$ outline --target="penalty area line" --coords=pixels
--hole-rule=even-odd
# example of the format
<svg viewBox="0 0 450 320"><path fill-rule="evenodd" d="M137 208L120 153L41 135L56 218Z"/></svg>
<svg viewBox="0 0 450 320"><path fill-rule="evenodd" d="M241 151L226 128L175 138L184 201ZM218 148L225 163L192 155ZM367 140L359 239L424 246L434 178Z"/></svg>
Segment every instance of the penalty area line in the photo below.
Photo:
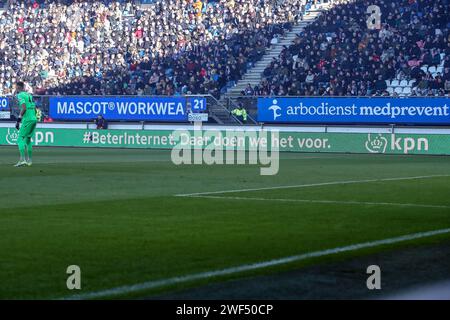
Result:
<svg viewBox="0 0 450 320"><path fill-rule="evenodd" d="M307 253L250 264L249 264L212 271L193 274L158 280L145 282L131 285L127 285L99 291L70 296L62 299L74 300L97 299L129 294L151 289L159 288L171 285L222 276L235 274L243 272L261 269L305 260L311 258L320 257L358 250L365 248L369 248L423 238L450 233L450 228L442 229L424 232L415 233L392 238L356 244L324 250Z"/></svg>
<svg viewBox="0 0 450 320"><path fill-rule="evenodd" d="M202 195L220 194L227 193L233 193L254 191L271 190L281 189L298 188L302 188L322 186L339 185L365 183L375 182L394 181L408 180L423 179L439 177L450 177L450 175L427 175L423 176L397 177L392 178L370 179L359 180L335 181L318 183L304 184L295 185L279 186L268 187L254 188L243 189L227 190L218 191L204 192L184 194L177 194L174 196L181 197L188 197Z"/></svg>
<svg viewBox="0 0 450 320"><path fill-rule="evenodd" d="M308 203L331 204L338 204L361 205L398 206L407 207L412 207L435 208L450 208L450 206L444 205L423 204L405 203L374 202L345 201L333 200L324 200L302 199L294 199L272 198L243 197L215 196L200 195L196 196L189 196L192 198L217 199L242 200L266 201L283 202L293 202Z"/></svg>

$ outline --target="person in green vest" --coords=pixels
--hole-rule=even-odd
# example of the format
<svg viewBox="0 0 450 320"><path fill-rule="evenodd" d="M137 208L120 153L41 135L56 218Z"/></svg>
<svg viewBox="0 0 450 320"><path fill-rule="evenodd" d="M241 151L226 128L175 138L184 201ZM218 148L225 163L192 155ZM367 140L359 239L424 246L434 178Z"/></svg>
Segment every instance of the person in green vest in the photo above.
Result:
<svg viewBox="0 0 450 320"><path fill-rule="evenodd" d="M38 108L36 108L36 114L37 122L42 122L42 111Z"/></svg>
<svg viewBox="0 0 450 320"><path fill-rule="evenodd" d="M19 129L18 140L18 146L20 154L20 161L14 166L18 167L27 166L32 166L32 145L31 138L33 137L37 122L36 111L36 106L32 95L25 91L25 84L19 81L16 85L16 89L17 97L20 113L15 126L18 131Z"/></svg>
<svg viewBox="0 0 450 320"><path fill-rule="evenodd" d="M247 117L248 115L246 109L244 108L242 103L239 103L238 107L234 109L233 109L231 113L236 116L236 118L242 122L242 123L246 123L247 121Z"/></svg>

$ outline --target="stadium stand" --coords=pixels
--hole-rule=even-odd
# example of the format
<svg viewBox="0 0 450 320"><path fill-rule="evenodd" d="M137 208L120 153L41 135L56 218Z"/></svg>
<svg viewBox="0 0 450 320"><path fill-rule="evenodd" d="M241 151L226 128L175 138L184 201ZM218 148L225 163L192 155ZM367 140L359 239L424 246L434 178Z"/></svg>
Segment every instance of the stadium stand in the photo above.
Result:
<svg viewBox="0 0 450 320"><path fill-rule="evenodd" d="M450 61L449 6L447 0L408 0L382 1L354 1L337 6L323 14L296 37L293 44L282 51L263 72L263 77L259 84L240 93L244 95L281 96L287 95L310 96L368 96L379 95L406 96L440 96L448 94L450 87ZM368 30L366 21L368 16L365 11L372 3L381 7L382 19L381 30Z"/></svg>
<svg viewBox="0 0 450 320"><path fill-rule="evenodd" d="M11 94L12 85L18 78L27 80L39 95L154 95L211 94L217 98L229 91L244 95L364 96L368 95L419 96L449 94L450 82L448 0L346 1L326 1L338 5L306 24L305 13L312 7L311 0L179 0L135 2L121 1L91 1L9 0L7 10L0 12L0 94ZM382 30L368 30L366 24L366 9L369 4L379 5L382 11ZM259 68L264 72L260 81L251 71ZM297 37L292 30L299 30Z"/></svg>
<svg viewBox="0 0 450 320"><path fill-rule="evenodd" d="M250 67L262 57L271 40L277 35L282 34L301 18L306 0L219 0L215 1L199 0L158 0L143 5L126 1L23 1L11 0L7 10L0 14L0 94L11 94L12 84L18 79L24 79L35 89L34 94L49 95L151 95L211 94L217 97L235 84Z"/></svg>

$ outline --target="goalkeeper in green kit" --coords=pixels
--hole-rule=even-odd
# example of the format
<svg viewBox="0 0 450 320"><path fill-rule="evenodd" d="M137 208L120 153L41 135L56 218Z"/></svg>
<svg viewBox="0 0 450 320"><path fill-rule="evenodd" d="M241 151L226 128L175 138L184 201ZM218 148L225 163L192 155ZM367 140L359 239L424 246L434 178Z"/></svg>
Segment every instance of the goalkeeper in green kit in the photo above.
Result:
<svg viewBox="0 0 450 320"><path fill-rule="evenodd" d="M32 145L31 138L33 137L37 122L36 111L36 107L31 94L25 91L25 84L22 82L18 82L16 85L16 90L18 102L20 110L19 118L17 119L16 128L19 132L18 139L18 146L20 154L20 158L19 162L15 165L16 167L27 166L32 166Z"/></svg>

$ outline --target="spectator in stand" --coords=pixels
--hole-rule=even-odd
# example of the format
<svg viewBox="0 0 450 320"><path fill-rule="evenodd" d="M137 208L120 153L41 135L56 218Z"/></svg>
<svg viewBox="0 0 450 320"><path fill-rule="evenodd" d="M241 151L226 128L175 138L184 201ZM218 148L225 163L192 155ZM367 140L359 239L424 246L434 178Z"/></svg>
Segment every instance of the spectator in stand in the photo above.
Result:
<svg viewBox="0 0 450 320"><path fill-rule="evenodd" d="M12 85L18 78L25 79L36 90L35 94L70 95L129 95L140 94L165 95L193 93L219 95L241 78L248 68L261 58L273 38L283 34L302 18L304 0L289 0L281 2L277 0L157 0L143 8L131 1L91 1L11 0L8 10L0 14L0 94L12 94Z"/></svg>
<svg viewBox="0 0 450 320"><path fill-rule="evenodd" d="M270 95L336 95L341 96L364 95L388 95L386 81L396 78L402 80L414 79L419 86L415 93L429 95L431 91L440 96L445 93L445 77L436 77L421 70L422 65L438 67L444 54L444 67L450 66L449 4L447 0L377 0L373 2L361 1L352 1L334 8L323 14L300 34L289 48L283 49L278 58L274 59L263 72L264 77L258 86L259 94ZM380 30L368 30L366 22L366 10L369 3L381 7L383 23Z"/></svg>
<svg viewBox="0 0 450 320"><path fill-rule="evenodd" d="M246 95L250 95L248 96L254 95L254 94L257 89L256 87L256 90L254 90L250 83L248 83L246 88L244 90L244 94Z"/></svg>
<svg viewBox="0 0 450 320"><path fill-rule="evenodd" d="M101 130L102 129L108 129L108 123L106 119L101 115L97 115L99 116L95 119L96 128Z"/></svg>
<svg viewBox="0 0 450 320"><path fill-rule="evenodd" d="M374 88L377 93L383 93L387 89L387 85L385 81L384 79L383 81L383 76L381 75L379 75L377 80L374 85Z"/></svg>

